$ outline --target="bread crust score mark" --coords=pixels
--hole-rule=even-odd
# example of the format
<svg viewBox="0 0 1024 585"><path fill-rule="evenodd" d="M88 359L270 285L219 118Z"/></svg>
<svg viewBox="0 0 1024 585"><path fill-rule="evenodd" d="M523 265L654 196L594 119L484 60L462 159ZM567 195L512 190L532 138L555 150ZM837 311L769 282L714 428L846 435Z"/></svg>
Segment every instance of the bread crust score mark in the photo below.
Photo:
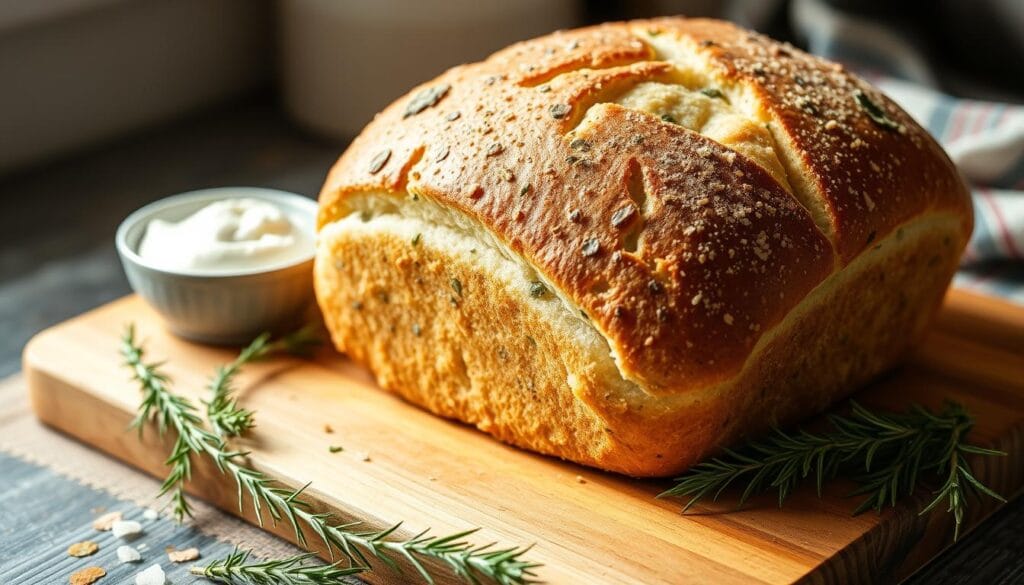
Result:
<svg viewBox="0 0 1024 585"><path fill-rule="evenodd" d="M892 362L902 345L873 356L856 376L826 364L809 364L821 373L817 395L767 373L759 383L746 375L768 365L794 376L791 366L762 362L787 331L801 330L795 316L828 310L807 303L832 281L856 289L849 266L901 226L915 234L915 223L930 224L946 244L924 279L931 288L916 291L907 331L918 332L935 306L969 233L971 218L965 189L935 143L895 106L843 70L724 23L673 19L585 28L515 45L478 64L456 68L411 93L378 116L333 168L321 196L321 226L334 226L356 212L367 219L361 245L335 230L324 230L322 248L337 248L338 261L394 238L383 225L437 224L524 267L524 287L540 284L565 318L526 319L521 326L556 338L584 324L599 342L585 351L559 346L538 358L562 364L561 374L544 377L540 393L561 396L541 428L516 401L516 380L484 375L487 385L506 384L505 393L458 390L419 373L429 362L398 372L411 353L364 350L360 344L395 335L381 322L359 324L352 310L331 300L367 294L332 275L323 253L317 263L318 296L338 346L372 368L383 385L440 414L471 422L508 442L597 466L642 475L672 472L740 433L739 426L755 428L743 408L780 420L811 411ZM888 129L846 106L830 111L824 106L844 104L852 87L863 92L896 126ZM490 302L519 304L527 314L537 299L490 291ZM446 332L440 341L475 348L479 332ZM453 394L476 397L476 406L449 407L436 402ZM459 351L466 370L492 371L486 360ZM894 168L925 172L915 186L894 175ZM421 217L412 202L427 202L447 215ZM730 393L736 417L722 422L723 402ZM843 146L869 153L866 161L848 155ZM845 317L833 315L801 324L832 323ZM874 165L882 178L857 175ZM451 262L469 271L474 258ZM852 313L879 314L876 307L862 307ZM821 131L835 133L835 140L819 140ZM554 423L567 408L576 414ZM654 84L645 97L638 88Z"/></svg>

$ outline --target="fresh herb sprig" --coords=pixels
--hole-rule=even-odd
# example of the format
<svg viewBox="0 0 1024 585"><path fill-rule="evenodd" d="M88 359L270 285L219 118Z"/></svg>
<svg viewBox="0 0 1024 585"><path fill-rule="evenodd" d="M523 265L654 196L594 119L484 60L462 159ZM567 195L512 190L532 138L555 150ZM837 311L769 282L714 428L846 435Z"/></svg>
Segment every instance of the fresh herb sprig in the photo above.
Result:
<svg viewBox="0 0 1024 585"><path fill-rule="evenodd" d="M138 429L140 437L145 424L152 420L156 422L159 436L163 436L169 428L173 428L176 434L175 442L165 463L171 470L161 486L158 497L171 493L171 503L174 515L179 522L193 514L184 493L184 485L191 479L191 454L202 452L205 441L219 441L218 437L203 428L195 407L187 400L170 392L168 388L170 378L158 369L161 363L144 363L144 350L135 341L134 326L129 326L122 338L120 350L126 366L132 370L134 379L138 382L143 395L138 412L130 427Z"/></svg>
<svg viewBox="0 0 1024 585"><path fill-rule="evenodd" d="M244 495L248 493L252 511L261 525L268 514L274 523L285 520L290 524L299 543L309 548L303 526L315 533L323 542L332 556L339 553L345 557L350 567L369 570L371 557L396 570L400 570L399 561L405 558L428 583L434 582L426 563L430 560L441 562L467 582L476 584L486 581L502 584L523 584L535 582L533 570L540 565L522 559L530 547L495 549L493 545L473 546L464 539L478 530L473 529L441 537L428 535L426 530L406 539L393 538L401 523L380 531L360 530L361 523L335 523L330 513L314 513L309 503L300 497L309 484L293 490L244 464L245 452L231 450L222 437L204 428L193 403L169 390L169 378L159 370L160 363L144 363L144 350L135 340L134 328L129 325L122 339L121 351L144 395L135 424L154 419L160 434L173 427L178 436L167 463L173 470L164 485L180 487L189 479L192 453L208 456L221 472L232 477L238 487L238 508L244 511ZM187 514L188 510L183 493L176 492L176 503ZM236 560L232 564L240 576L240 561Z"/></svg>
<svg viewBox="0 0 1024 585"><path fill-rule="evenodd" d="M717 500L728 486L746 482L737 504L742 507L752 495L771 489L776 490L780 507L799 483L813 476L820 498L824 482L841 473L859 485L851 495L867 496L853 513L858 514L872 508L880 512L885 505L894 506L899 497L912 494L927 476L943 479L934 499L920 512L927 513L944 500L948 500L948 511L953 513L955 522L954 539L958 538L969 493L984 494L1001 501L1005 500L978 480L971 471L965 455L1002 455L1006 453L967 444L966 437L974 423L961 405L949 403L937 415L918 405L903 413L874 413L851 401L850 416L832 415L828 419L833 429L825 433L813 433L803 430L788 432L778 429L765 438L752 441L737 449L726 449L723 455L696 465L678 479L678 483L657 497L689 497L683 512L707 497Z"/></svg>
<svg viewBox="0 0 1024 585"><path fill-rule="evenodd" d="M138 413L131 426L142 431L142 424L155 418L161 437L169 426L176 431L175 443L165 464L172 469L162 484L158 497L171 493L172 512L179 522L193 514L184 493L184 484L191 479L191 455L202 452L204 442L217 438L203 428L195 407L187 400L168 391L169 377L158 370L159 364L147 364L143 362L144 351L135 341L134 327L130 325L122 339L121 354L143 392L143 399ZM253 425L252 412L238 406L232 395L232 381L244 364L281 352L303 355L309 352L319 341L314 329L307 327L271 343L268 335L261 335L243 351L230 365L219 367L210 384L212 396L207 406L207 413L212 427L220 437L240 435Z"/></svg>
<svg viewBox="0 0 1024 585"><path fill-rule="evenodd" d="M260 562L249 560L251 552L237 549L226 557L213 561L204 567L196 565L190 568L191 573L213 581L233 585L336 585L341 582L342 577L357 574L366 569L356 566L344 567L337 564L311 564L306 562L315 558L314 553L305 553L282 559L277 559Z"/></svg>
<svg viewBox="0 0 1024 585"><path fill-rule="evenodd" d="M268 332L260 335L241 351L234 361L228 364L218 367L208 386L212 397L205 403L208 419L214 432L223 437L239 436L254 426L253 412L240 407L233 396L234 390L233 381L245 364L265 359L275 354L308 355L321 341L314 327L308 326L272 342Z"/></svg>

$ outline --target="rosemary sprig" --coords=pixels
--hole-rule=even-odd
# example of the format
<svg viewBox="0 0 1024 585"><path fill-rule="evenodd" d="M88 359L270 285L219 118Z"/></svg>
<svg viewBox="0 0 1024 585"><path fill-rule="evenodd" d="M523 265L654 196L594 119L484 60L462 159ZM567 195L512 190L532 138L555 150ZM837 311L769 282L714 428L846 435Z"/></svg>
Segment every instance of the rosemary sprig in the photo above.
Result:
<svg viewBox="0 0 1024 585"><path fill-rule="evenodd" d="M184 484L191 479L191 455L202 451L204 442L219 439L201 427L201 421L193 405L185 399L170 392L167 387L171 381L167 375L159 371L159 363L143 363L144 351L135 341L134 326L129 325L122 338L120 350L126 365L133 371L133 377L139 384L143 397L138 413L130 426L137 428L141 436L144 424L152 419L156 422L159 436L163 436L170 426L176 431L176 438L170 454L164 464L172 469L161 485L158 497L171 493L173 513L179 522L192 515L190 507L184 493Z"/></svg>
<svg viewBox="0 0 1024 585"><path fill-rule="evenodd" d="M229 449L222 437L202 427L194 406L186 399L171 392L168 387L169 381L156 364L143 362L144 351L135 341L134 328L129 325L122 339L121 352L144 393L136 425L153 418L161 432L171 427L179 434L168 462L173 471L164 485L174 479L179 487L189 478L191 453L202 454L210 458L221 472L231 476L238 487L238 508L244 511L244 495L248 493L252 510L261 526L267 514L274 523L285 520L290 524L299 543L309 548L302 526L310 530L321 539L332 556L338 552L345 557L351 567L369 567L371 557L398 571L400 559L406 559L429 584L434 582L425 562L429 560L440 561L467 582L476 584L486 581L502 584L522 584L535 582L533 570L540 565L522 559L530 547L494 549L492 544L475 547L463 539L477 531L473 529L444 536L430 536L426 530L404 540L391 538L402 523L380 531L360 530L361 523L334 523L330 513L316 513L301 496L308 484L293 491L263 473L248 467L243 463L246 453Z"/></svg>
<svg viewBox="0 0 1024 585"><path fill-rule="evenodd" d="M167 388L171 379L158 370L159 364L147 364L143 362L144 351L135 341L134 327L129 325L122 339L121 354L143 392L143 399L138 413L131 426L142 431L142 424L154 418L161 436L172 426L176 432L175 443L165 464L172 469L161 486L158 498L170 493L173 513L179 522L193 514L184 493L184 484L191 479L191 455L202 451L203 442L210 440L209 432L203 428L195 407L185 399L169 392ZM219 436L236 436L252 426L252 412L241 408L231 396L233 380L244 364L281 351L301 355L308 353L319 341L314 328L306 327L275 342L269 342L269 335L261 335L230 364L219 368L210 385L213 396L207 406L207 413L213 427Z"/></svg>
<svg viewBox="0 0 1024 585"><path fill-rule="evenodd" d="M296 355L307 355L321 342L313 326L308 326L272 342L269 333L262 334L241 351L235 360L228 364L218 367L208 386L212 397L205 403L208 419L214 431L222 437L230 437L239 436L254 426L253 412L240 407L232 395L234 391L233 385L234 379L244 365L281 353Z"/></svg>
<svg viewBox="0 0 1024 585"><path fill-rule="evenodd" d="M255 562L249 562L250 552L237 549L226 557L214 561L204 567L192 566L189 572L213 581L233 585L336 585L341 582L341 577L363 572L365 568L357 566L343 567L336 564L310 564L305 561L316 558L312 552L281 559Z"/></svg>
<svg viewBox="0 0 1024 585"><path fill-rule="evenodd" d="M709 496L715 501L730 484L746 482L738 503L741 507L753 495L769 489L776 489L780 506L800 482L813 475L820 498L824 481L842 473L859 485L851 495L868 496L853 512L858 514L872 508L880 512L885 505L894 506L899 497L912 494L924 476L945 477L933 501L920 512L928 513L943 500L948 500L948 510L954 514L955 526L954 539L958 538L968 493L983 494L1006 501L974 477L964 456L968 454L987 455L1006 455L999 451L972 446L964 441L974 423L961 405L949 403L937 415L917 405L903 413L874 413L851 401L850 416L829 416L832 430L823 434L800 430L790 433L777 429L766 438L752 441L737 449L726 449L724 455L698 464L677 480L677 484L657 497L689 497L683 511Z"/></svg>

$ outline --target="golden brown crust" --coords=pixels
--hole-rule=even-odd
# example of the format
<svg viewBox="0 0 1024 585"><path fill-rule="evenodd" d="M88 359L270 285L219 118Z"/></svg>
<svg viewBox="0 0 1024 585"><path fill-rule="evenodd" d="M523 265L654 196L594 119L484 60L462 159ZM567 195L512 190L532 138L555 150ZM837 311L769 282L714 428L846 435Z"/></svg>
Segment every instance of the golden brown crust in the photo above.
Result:
<svg viewBox="0 0 1024 585"><path fill-rule="evenodd" d="M965 231L971 231L970 203L964 185L948 157L935 140L906 113L883 94L836 63L829 63L766 37L720 21L667 19L652 21L651 26L674 29L695 43L715 68L714 77L740 82L754 89L760 105L766 109L784 137L801 166L791 172L806 174L817 198L825 203L836 249L845 264L871 243L925 210L950 210L965 217ZM877 123L868 113L874 103L896 127Z"/></svg>
<svg viewBox="0 0 1024 585"><path fill-rule="evenodd" d="M751 353L803 306L806 297L900 227L938 214L960 220L935 237L950 239L927 290L917 291L916 302L928 302L940 292L972 227L968 194L951 163L935 142L896 105L842 68L720 21L662 19L605 25L560 33L514 45L480 63L457 67L408 93L377 116L334 166L321 193L321 227L351 214L360 195L383 193L400 200L413 196L433 201L479 225L522 258L587 317L608 344L619 372L658 405L619 410L603 388L582 386L573 392L597 417L616 421L617 447L598 457L582 447L545 448L534 432L507 427L493 432L507 441L604 467L640 474L671 471L739 431L713 432L704 425L726 425L728 405L705 393L740 388L727 400L748 405L754 382L735 384L752 366ZM689 129L613 102L642 81L684 85L708 82L729 93L733 108L770 131L789 180L783 185L754 160ZM440 413L481 424L479 411L442 409L423 389L401 387L427 382L415 371L388 386ZM340 339L337 344L381 372L392 372L410 356L379 357ZM346 287L320 285L317 290L326 314L346 310L330 298ZM854 379L824 367L820 370L841 380L822 394L834 398ZM667 462L650 463L658 443L642 434L660 429ZM784 417L801 411L794 401L769 412ZM871 365L891 364L891 355L873 355ZM907 319L929 314L931 305L917 307ZM737 408L736 413L742 424L756 411ZM884 287L874 303L899 293ZM331 326L337 340L353 329ZM796 398L807 391L782 384ZM827 323L847 323L833 315Z"/></svg>
<svg viewBox="0 0 1024 585"><path fill-rule="evenodd" d="M535 265L587 312L601 331L611 339L623 373L657 393L690 389L723 380L738 370L753 344L833 269L833 249L795 199L753 162L695 133L645 114L593 103L619 86L659 78L669 66L660 62L623 62L651 58L653 50L623 25L611 25L551 36L511 47L482 63L456 68L412 92L379 115L338 162L322 192L322 223L342 216L346 196L371 190L410 191L429 196L474 217ZM613 226L613 213L634 204L625 188L632 171L644 176L644 195L651 203L646 217L634 219L644 230L638 254L622 253L624 226ZM598 119L571 132L587 112ZM431 104L414 113L411 104ZM425 91L437 100L417 99ZM581 64L605 69L578 70Z"/></svg>
<svg viewBox="0 0 1024 585"><path fill-rule="evenodd" d="M437 414L467 422L505 442L588 465L637 476L673 475L741 437L824 410L829 404L892 365L921 337L955 266L957 218L945 214L891 234L817 289L760 344L738 375L721 384L677 396L654 396L624 388L606 354L604 365L584 343L570 338L564 326L542 309L554 299L532 299L525 283L506 283L489 271L482 271L476 255L457 250L425 231L413 247L409 239L367 222L367 228L338 230L325 235L317 255L315 284L326 321L338 348L373 371L380 385Z"/></svg>

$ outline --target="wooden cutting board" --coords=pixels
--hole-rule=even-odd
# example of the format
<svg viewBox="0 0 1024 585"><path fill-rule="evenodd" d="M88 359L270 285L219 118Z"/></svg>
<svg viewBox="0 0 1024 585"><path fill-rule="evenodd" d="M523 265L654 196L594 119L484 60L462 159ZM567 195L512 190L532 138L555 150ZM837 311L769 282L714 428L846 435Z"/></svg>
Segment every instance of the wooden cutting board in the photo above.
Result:
<svg viewBox="0 0 1024 585"><path fill-rule="evenodd" d="M857 501L843 497L851 486L835 481L820 500L805 488L779 510L770 494L756 499L743 511L734 511L734 497L680 516L678 502L653 499L670 482L634 479L603 473L504 446L472 428L432 416L377 388L365 372L327 349L314 362L285 359L250 366L239 380L243 405L256 410L258 427L239 447L251 451L252 464L294 486L313 482L306 495L344 520L360 520L378 529L402 519L406 536L428 527L439 533L481 526L473 542L513 546L536 543L528 558L544 564L537 576L550 583L842 583L895 581L910 574L951 543L949 514L917 515L928 495L923 493L882 514L849 515ZM128 297L42 332L25 348L24 363L35 410L42 421L151 474L163 477L168 441L158 441L150 428L142 442L127 429L140 395L119 362L118 337L127 323L135 322L151 359L165 359L178 392L198 400L213 366L233 358L233 352L186 343L167 334L154 313L137 297ZM907 365L856 395L867 406L900 409L914 402L937 408L947 398L963 403L977 419L973 441L1007 451L1008 456L975 461L975 475L1008 498L1024 487L1024 308L954 290L926 344ZM191 487L193 493L237 514L234 483L200 460ZM967 523L972 527L996 508L993 501L970 501ZM373 582L400 582L403 578L385 568L364 577ZM267 527L289 539L287 526ZM332 444L344 447L343 452L329 453Z"/></svg>

